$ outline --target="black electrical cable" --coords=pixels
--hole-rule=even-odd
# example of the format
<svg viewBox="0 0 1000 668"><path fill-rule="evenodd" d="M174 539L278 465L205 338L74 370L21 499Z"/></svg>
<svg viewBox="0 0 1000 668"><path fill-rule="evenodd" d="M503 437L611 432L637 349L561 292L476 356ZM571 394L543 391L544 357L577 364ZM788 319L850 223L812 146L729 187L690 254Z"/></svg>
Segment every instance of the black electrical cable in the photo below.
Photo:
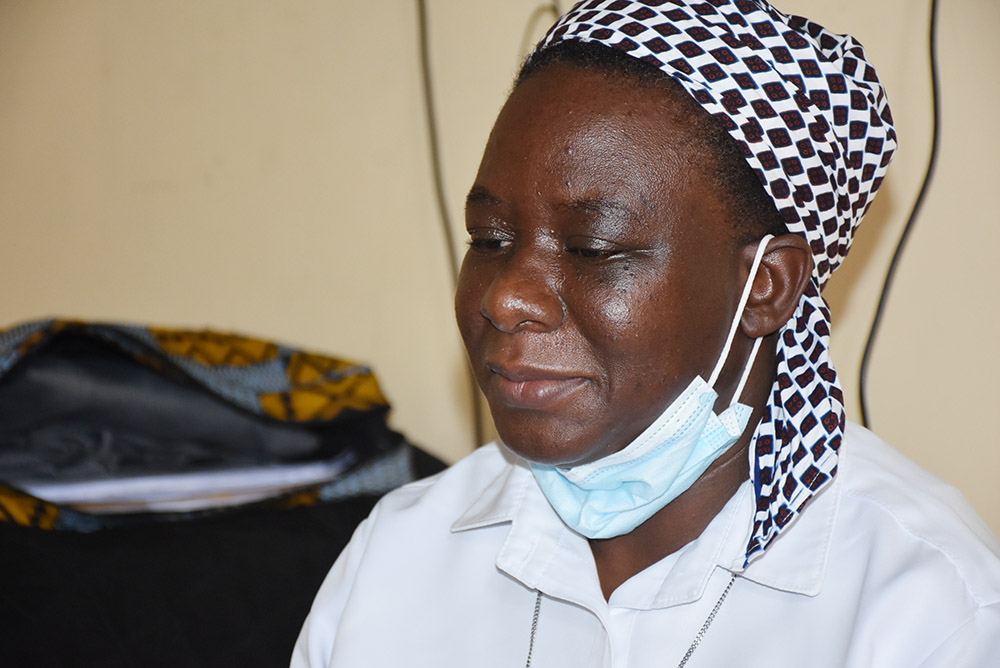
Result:
<svg viewBox="0 0 1000 668"><path fill-rule="evenodd" d="M529 16L524 28L520 44L520 49L519 53L526 54L534 46L534 42L529 42L533 36L533 29L537 21L546 14L550 14L553 23L560 18L562 13L557 2L552 2L541 4L536 7Z"/></svg>
<svg viewBox="0 0 1000 668"><path fill-rule="evenodd" d="M427 12L425 0L417 0L420 59L426 118L436 200L446 248L453 288L457 286L459 267L455 252L456 246L446 200L436 118L431 80ZM477 384L471 369L467 366L467 378L470 390L473 422L473 448L483 444L484 433L482 409L477 389Z"/></svg>
<svg viewBox="0 0 1000 668"><path fill-rule="evenodd" d="M417 0L420 58L427 127L436 200L444 238L447 245L446 252L449 262L450 274L454 287L457 283L459 269L455 252L455 241L447 205L439 147L439 143L431 80L426 3L422 0Z"/></svg>
<svg viewBox="0 0 1000 668"><path fill-rule="evenodd" d="M918 194L914 202L909 216L898 241L886 274L862 357L859 378L859 392L862 424L866 427L870 427L870 422L866 390L868 367L883 312L895 272L905 244L911 232L928 190L936 165L939 146L939 122L940 112L936 36L937 28L938 0L930 0L929 55L931 80L932 128L931 148L925 174Z"/></svg>

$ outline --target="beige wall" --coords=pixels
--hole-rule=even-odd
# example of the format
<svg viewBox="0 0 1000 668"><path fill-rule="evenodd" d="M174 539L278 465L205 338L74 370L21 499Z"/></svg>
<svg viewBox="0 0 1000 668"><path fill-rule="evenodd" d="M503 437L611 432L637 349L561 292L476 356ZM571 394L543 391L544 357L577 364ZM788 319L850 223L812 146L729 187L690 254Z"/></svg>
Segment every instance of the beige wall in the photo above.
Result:
<svg viewBox="0 0 1000 668"><path fill-rule="evenodd" d="M463 355L452 323L451 290L432 189L420 88L415 3L401 0L334 1L190 0L176 2L0 0L0 281L0 323L56 315L238 330L372 363L394 405L393 423L416 442L451 460L473 446ZM993 254L1000 244L994 181L1000 172L1000 135L994 127L1000 95L999 5L993 0L953 0L942 4L940 34L944 124L938 176L902 263L875 353L869 383L874 426L883 436L964 491L996 530L1000 530L1000 439L992 426L998 403L1000 314ZM926 3L909 0L787 0L778 7L815 18L837 31L854 33L865 43L889 90L901 140L897 159L849 258L827 293L835 316L834 351L855 416L858 360L888 258L922 176L929 144ZM523 51L550 19L531 1L428 0L448 203L457 229L461 227L461 205L495 114Z"/></svg>

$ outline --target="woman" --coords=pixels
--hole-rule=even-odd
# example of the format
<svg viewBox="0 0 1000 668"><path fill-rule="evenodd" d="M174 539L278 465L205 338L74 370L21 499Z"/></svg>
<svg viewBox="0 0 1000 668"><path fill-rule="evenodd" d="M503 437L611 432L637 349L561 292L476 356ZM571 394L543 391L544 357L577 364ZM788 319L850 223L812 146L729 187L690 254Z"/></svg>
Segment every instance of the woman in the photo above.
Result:
<svg viewBox="0 0 1000 668"><path fill-rule="evenodd" d="M293 656L293 665L576 666L748 665L893 666L995 665L1000 655L1000 547L963 500L869 433L846 422L839 383L828 357L829 313L818 293L842 258L891 158L896 140L884 94L858 43L749 0L649 3L606 0L582 3L558 22L530 57L497 120L466 204L470 242L455 299L458 325L503 443L485 447L437 477L387 496L358 531L318 594Z"/></svg>

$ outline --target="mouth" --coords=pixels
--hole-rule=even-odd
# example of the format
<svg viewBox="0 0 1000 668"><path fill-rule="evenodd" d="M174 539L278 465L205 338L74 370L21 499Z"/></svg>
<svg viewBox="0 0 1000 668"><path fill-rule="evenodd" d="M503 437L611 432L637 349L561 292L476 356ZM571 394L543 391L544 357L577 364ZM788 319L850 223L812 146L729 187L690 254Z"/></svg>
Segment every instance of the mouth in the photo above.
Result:
<svg viewBox="0 0 1000 668"><path fill-rule="evenodd" d="M487 364L490 374L489 384L492 391L487 393L508 408L527 410L538 410L552 407L583 388L587 382L585 377L574 373L526 366L504 367L493 364Z"/></svg>

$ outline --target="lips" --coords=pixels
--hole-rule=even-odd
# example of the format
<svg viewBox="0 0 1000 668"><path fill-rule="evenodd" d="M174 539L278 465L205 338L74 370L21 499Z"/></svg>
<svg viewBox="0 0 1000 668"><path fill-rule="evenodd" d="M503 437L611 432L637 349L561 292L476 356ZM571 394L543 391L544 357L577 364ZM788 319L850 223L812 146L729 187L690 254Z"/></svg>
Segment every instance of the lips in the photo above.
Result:
<svg viewBox="0 0 1000 668"><path fill-rule="evenodd" d="M503 367L493 364L486 365L490 372L488 396L493 400L498 400L509 408L528 410L539 410L553 407L582 389L586 384L586 378L574 373L527 366Z"/></svg>

